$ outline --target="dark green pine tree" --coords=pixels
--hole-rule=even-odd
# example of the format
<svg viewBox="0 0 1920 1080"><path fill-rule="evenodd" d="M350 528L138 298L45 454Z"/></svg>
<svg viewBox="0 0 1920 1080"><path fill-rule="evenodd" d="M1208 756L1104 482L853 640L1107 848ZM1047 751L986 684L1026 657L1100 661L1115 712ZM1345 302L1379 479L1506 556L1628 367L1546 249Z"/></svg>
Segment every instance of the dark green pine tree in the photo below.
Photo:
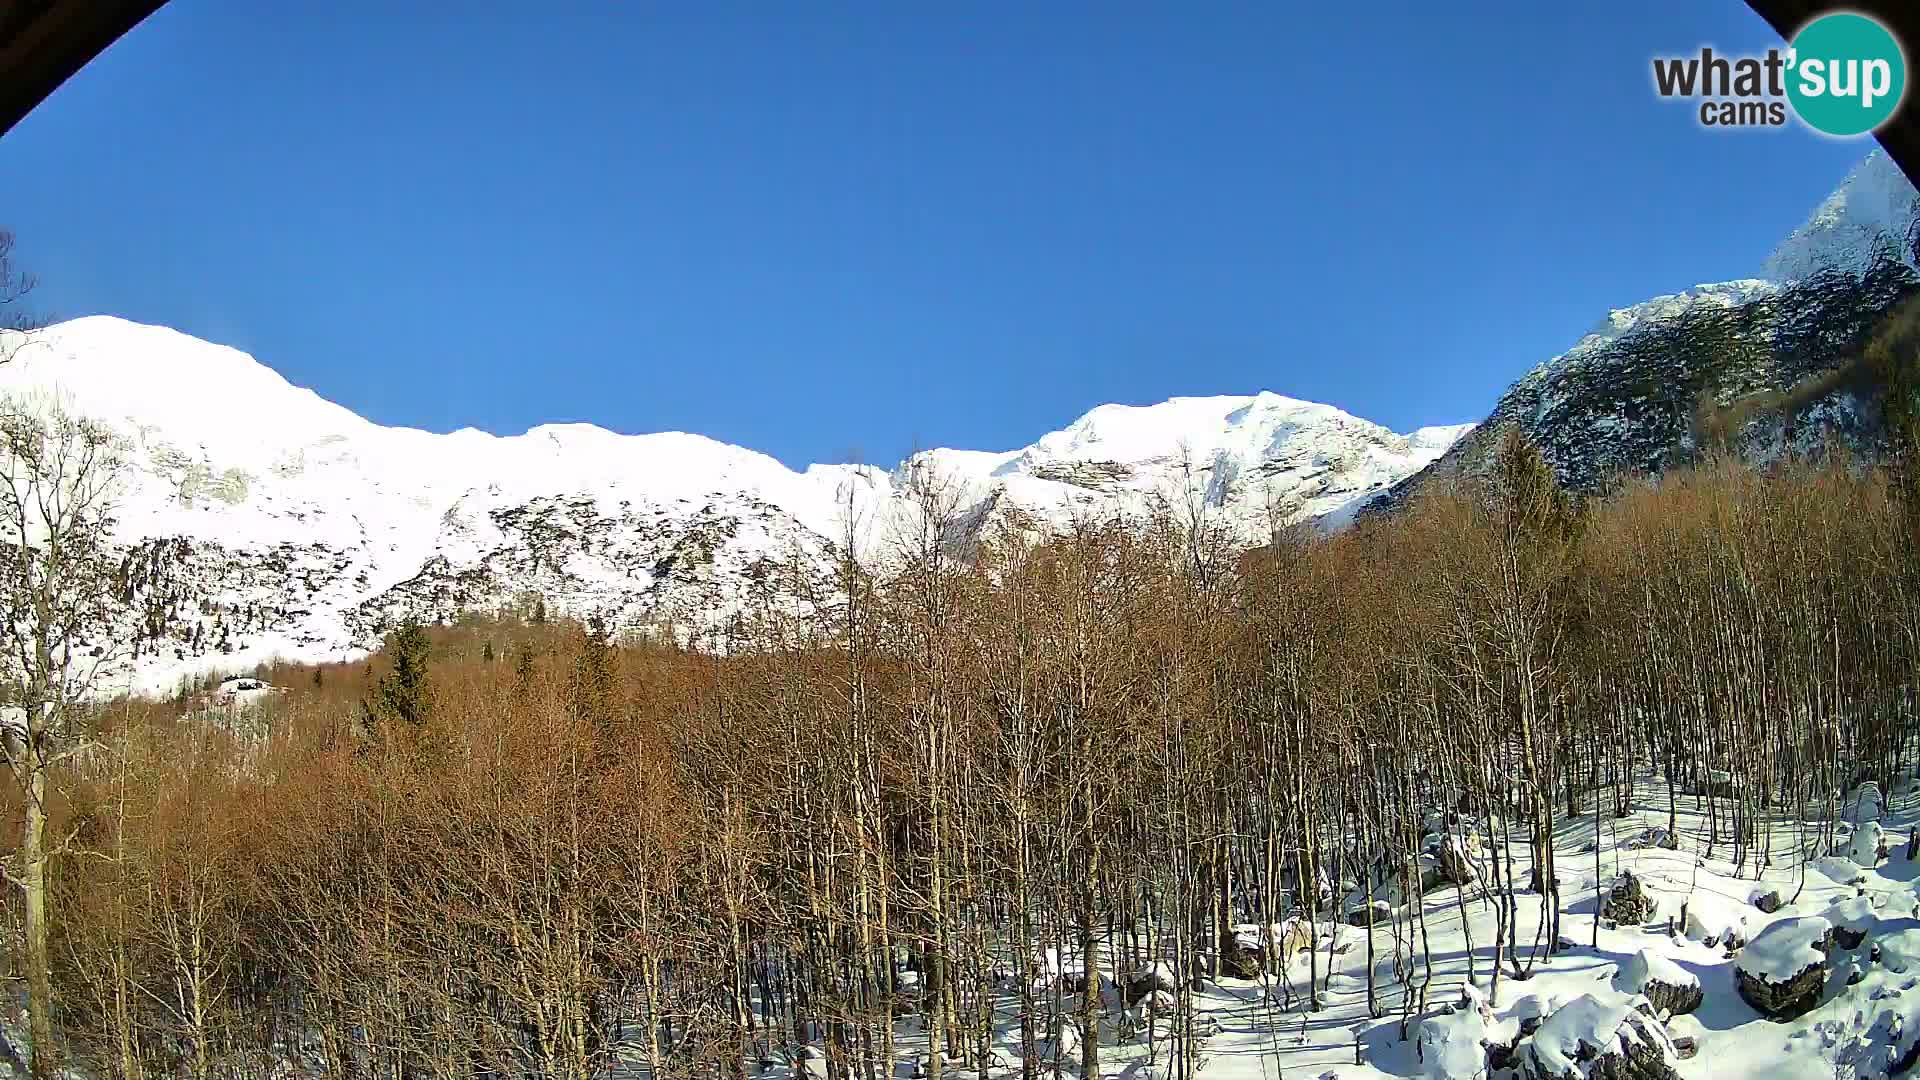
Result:
<svg viewBox="0 0 1920 1080"><path fill-rule="evenodd" d="M1538 447L1517 424L1508 424L1498 433L1492 468L1487 478L1492 508L1509 534L1526 543L1556 545L1572 539L1580 522L1575 506L1559 482L1557 475Z"/></svg>
<svg viewBox="0 0 1920 1080"><path fill-rule="evenodd" d="M431 689L428 666L431 644L423 628L411 620L389 636L385 648L392 661L392 666L375 687L366 704L366 721L370 733L377 732L396 721L409 727L418 728L425 723L431 707Z"/></svg>
<svg viewBox="0 0 1920 1080"><path fill-rule="evenodd" d="M533 681L536 673L536 658L532 643L523 641L519 646L515 669L516 691L523 699L531 693Z"/></svg>
<svg viewBox="0 0 1920 1080"><path fill-rule="evenodd" d="M575 667L574 706L577 717L604 733L610 728L614 713L615 659L611 632L602 616L596 615L590 619Z"/></svg>

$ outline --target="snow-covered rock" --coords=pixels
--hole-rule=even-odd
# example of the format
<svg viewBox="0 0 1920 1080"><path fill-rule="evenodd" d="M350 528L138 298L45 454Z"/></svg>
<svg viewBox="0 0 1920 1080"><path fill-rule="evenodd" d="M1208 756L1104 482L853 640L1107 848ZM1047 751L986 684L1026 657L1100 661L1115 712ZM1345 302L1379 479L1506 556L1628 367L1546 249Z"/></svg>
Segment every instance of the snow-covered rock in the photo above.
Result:
<svg viewBox="0 0 1920 1080"><path fill-rule="evenodd" d="M1826 982L1828 956L1835 946L1833 924L1822 916L1800 916L1776 920L1755 936L1740 953L1735 963L1736 985L1742 998L1763 1014L1777 1018L1792 1018L1817 1005Z"/></svg>
<svg viewBox="0 0 1920 1080"><path fill-rule="evenodd" d="M1676 1058L1669 1037L1658 1022L1637 1009L1635 999L1627 996L1587 994L1574 999L1553 1012L1532 1035L1521 1042L1514 1055L1521 1075L1532 1080L1597 1080L1601 1078L1632 1077L1636 1080L1662 1080L1677 1077Z"/></svg>
<svg viewBox="0 0 1920 1080"><path fill-rule="evenodd" d="M1920 1060L1920 989L1910 987L1896 991L1881 999L1880 1009L1874 1023L1874 1030L1884 1039L1885 1045L1882 1058L1884 1074L1890 1076L1906 1075Z"/></svg>
<svg viewBox="0 0 1920 1080"><path fill-rule="evenodd" d="M1920 927L1905 927L1875 936L1874 944L1880 963L1892 972L1903 974L1909 973L1920 974Z"/></svg>
<svg viewBox="0 0 1920 1080"><path fill-rule="evenodd" d="M1682 1015L1695 1011L1703 1001L1704 993L1698 977L1668 957L1660 954L1651 949L1642 949L1621 964L1614 981L1615 988L1629 995L1643 995L1660 1015Z"/></svg>
<svg viewBox="0 0 1920 1080"><path fill-rule="evenodd" d="M1478 835L1469 833L1465 839L1449 833L1438 835L1423 859L1423 872L1429 858L1434 884L1465 885L1477 880L1476 864L1481 856Z"/></svg>
<svg viewBox="0 0 1920 1080"><path fill-rule="evenodd" d="M1683 932L1687 938L1715 947L1736 948L1744 944L1749 936L1749 908L1715 891L1700 889L1689 894L1684 905L1686 914Z"/></svg>
<svg viewBox="0 0 1920 1080"><path fill-rule="evenodd" d="M1421 1076L1433 1080L1478 1080L1488 1073L1487 1026L1485 1017L1475 1008L1449 1010L1420 1021L1416 1047Z"/></svg>
<svg viewBox="0 0 1920 1080"><path fill-rule="evenodd" d="M1062 1024L1058 1038L1046 1037L1035 1041L1035 1055L1041 1061L1071 1064L1079 1058L1081 1043L1081 1035L1078 1024L1070 1018L1068 1022Z"/></svg>
<svg viewBox="0 0 1920 1080"><path fill-rule="evenodd" d="M1380 926L1389 924L1393 917L1393 905L1385 900L1373 900L1359 904L1348 911L1347 922L1356 927L1365 927L1369 925Z"/></svg>
<svg viewBox="0 0 1920 1080"><path fill-rule="evenodd" d="M1179 982L1170 963L1161 961L1140 968L1126 974L1120 988L1124 996L1125 1004L1129 1007L1136 1006L1153 994L1159 993L1172 994L1178 992Z"/></svg>
<svg viewBox="0 0 1920 1080"><path fill-rule="evenodd" d="M1870 894L1873 903L1883 919L1913 918L1920 913L1920 895L1906 889L1894 889L1874 892Z"/></svg>
<svg viewBox="0 0 1920 1080"><path fill-rule="evenodd" d="M1624 924L1642 924L1653 918L1659 909L1658 896L1647 889L1641 877L1629 870L1621 872L1615 879L1602 906L1602 917Z"/></svg>
<svg viewBox="0 0 1920 1080"><path fill-rule="evenodd" d="M1552 1010L1558 1006L1558 1001L1548 996L1539 994L1526 994L1515 1001L1510 1011L1511 1016L1517 1021L1522 1034L1531 1034Z"/></svg>
<svg viewBox="0 0 1920 1080"><path fill-rule="evenodd" d="M1263 968L1274 973L1283 973L1293 959L1311 947L1314 939L1312 926L1303 918L1292 917L1263 928L1258 924L1242 924L1235 927L1232 941L1222 960L1221 974L1244 979L1258 978Z"/></svg>
<svg viewBox="0 0 1920 1080"><path fill-rule="evenodd" d="M1844 855L1858 866L1869 869L1876 867L1886 856L1888 846L1885 831L1877 821L1867 820L1854 829L1846 844Z"/></svg>
<svg viewBox="0 0 1920 1080"><path fill-rule="evenodd" d="M1154 991L1127 1006L1135 1026L1143 1025L1153 1018L1172 1018L1178 1010L1178 999L1173 993L1162 991Z"/></svg>
<svg viewBox="0 0 1920 1080"><path fill-rule="evenodd" d="M1820 856L1808 864L1809 869L1838 884L1851 886L1859 884L1865 880L1865 874L1860 865L1849 858L1836 855Z"/></svg>
<svg viewBox="0 0 1920 1080"><path fill-rule="evenodd" d="M1656 826L1644 830L1626 842L1624 846L1631 850L1641 850L1657 848L1668 850L1677 850L1679 843L1679 837L1665 828Z"/></svg>
<svg viewBox="0 0 1920 1080"><path fill-rule="evenodd" d="M1840 947L1850 949L1858 947L1879 924L1880 916L1873 899L1866 896L1855 896L1836 899L1830 903L1823 916L1833 927L1836 942Z"/></svg>

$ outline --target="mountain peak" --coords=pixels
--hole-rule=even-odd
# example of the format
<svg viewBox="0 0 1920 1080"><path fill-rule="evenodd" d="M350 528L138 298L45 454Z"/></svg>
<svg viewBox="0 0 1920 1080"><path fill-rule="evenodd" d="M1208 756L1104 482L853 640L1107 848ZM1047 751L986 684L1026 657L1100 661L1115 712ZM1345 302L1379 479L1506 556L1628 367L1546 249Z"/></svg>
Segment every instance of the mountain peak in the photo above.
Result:
<svg viewBox="0 0 1920 1080"><path fill-rule="evenodd" d="M161 327L98 315L49 327L0 372L0 391L58 387L75 409L123 432L131 465L118 540L160 568L143 571L140 588L206 598L204 607L180 608L156 640L147 626L131 689L166 689L184 670L244 667L276 656L319 658L367 648L399 618L447 619L468 608L497 608L537 591L559 612L606 614L619 625L717 626L775 594L800 607L832 593L836 548L850 537L861 556L880 564L900 549L886 537L919 514L903 470L817 465L798 473L765 454L688 432L625 435L588 422L545 423L511 436L467 428L448 434L377 425L290 382L246 353ZM930 450L903 465L927 464L956 486L961 527L979 530L996 521L1033 534L1063 527L1089 510L1136 520L1198 493L1249 543L1263 539L1273 522L1329 514L1416 470L1444 450L1463 428L1430 428L1404 436L1329 406L1267 392L1098 407L1019 451Z"/></svg>
<svg viewBox="0 0 1920 1080"><path fill-rule="evenodd" d="M1877 260L1891 258L1911 265L1916 263L1916 246L1920 244L1920 198L1911 182L1882 150L1875 149L1849 173L1836 190L1813 211L1808 220L1781 243L1763 265L1762 277L1775 282L1798 282L1829 270L1861 274Z"/></svg>
<svg viewBox="0 0 1920 1080"><path fill-rule="evenodd" d="M140 431L149 429L192 434L194 443L220 448L222 455L252 464L264 453L268 459L281 447L359 434L372 426L354 413L288 381L275 370L236 348L210 343L170 328L100 314L67 321L33 332L0 369L0 390L53 389L70 399L75 411Z"/></svg>
<svg viewBox="0 0 1920 1080"><path fill-rule="evenodd" d="M1835 439L1868 456L1878 449L1878 405L1854 380L1839 378L1890 309L1920 288L1920 194L1884 153L1876 151L1861 161L1768 258L1762 278L1707 284L1613 310L1570 349L1539 364L1507 388L1477 432L1462 438L1429 470L1411 479L1380 505L1392 505L1436 475L1474 475L1491 461L1495 432L1510 423L1527 432L1568 487L1587 493L1605 491L1625 477L1651 477L1696 460L1707 447L1726 447L1759 462L1821 449Z"/></svg>

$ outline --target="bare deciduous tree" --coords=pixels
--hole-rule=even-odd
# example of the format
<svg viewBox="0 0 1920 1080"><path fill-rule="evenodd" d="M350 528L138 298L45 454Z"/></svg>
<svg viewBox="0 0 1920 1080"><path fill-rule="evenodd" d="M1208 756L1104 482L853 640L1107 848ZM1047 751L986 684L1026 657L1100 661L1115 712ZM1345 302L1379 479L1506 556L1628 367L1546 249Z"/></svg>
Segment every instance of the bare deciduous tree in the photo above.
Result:
<svg viewBox="0 0 1920 1080"><path fill-rule="evenodd" d="M0 229L0 364L8 360L26 339L26 334L42 325L37 316L24 305L25 298L37 286L37 279L31 274L19 268L13 259L14 235L8 230Z"/></svg>
<svg viewBox="0 0 1920 1080"><path fill-rule="evenodd" d="M8 764L25 806L19 864L8 873L23 891L33 1073L43 1080L54 1074L48 944L49 778L56 759L72 751L79 733L79 712L113 653L112 611L116 565L109 544L122 463L118 441L103 425L75 416L61 401L45 396L0 401L0 546L6 553L0 568L0 605L4 606L5 681L1 685L11 710L5 732Z"/></svg>

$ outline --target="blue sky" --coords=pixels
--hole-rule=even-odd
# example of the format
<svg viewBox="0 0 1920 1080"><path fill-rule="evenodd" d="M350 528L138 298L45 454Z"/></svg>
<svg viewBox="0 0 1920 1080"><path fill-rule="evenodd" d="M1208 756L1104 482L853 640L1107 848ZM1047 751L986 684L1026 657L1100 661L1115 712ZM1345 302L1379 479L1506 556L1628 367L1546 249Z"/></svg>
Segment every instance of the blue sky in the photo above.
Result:
<svg viewBox="0 0 1920 1080"><path fill-rule="evenodd" d="M890 464L914 447L1016 448L1103 402L1268 390L1330 403L1397 428L1479 419L1508 382L1573 341L1610 308L1699 283L1750 275L1870 146L1793 131L1713 133L1651 92L1650 57L1699 49L1757 52L1777 40L1740 0L1641 0L1603 5L1507 3L1350 5L1066 3L336 3L312 5L172 0L0 140L0 218L43 281L40 304L60 317L109 312L245 348L295 381L380 422L516 433L541 422L589 421L620 431L689 430L764 450L792 464L855 459Z"/></svg>

